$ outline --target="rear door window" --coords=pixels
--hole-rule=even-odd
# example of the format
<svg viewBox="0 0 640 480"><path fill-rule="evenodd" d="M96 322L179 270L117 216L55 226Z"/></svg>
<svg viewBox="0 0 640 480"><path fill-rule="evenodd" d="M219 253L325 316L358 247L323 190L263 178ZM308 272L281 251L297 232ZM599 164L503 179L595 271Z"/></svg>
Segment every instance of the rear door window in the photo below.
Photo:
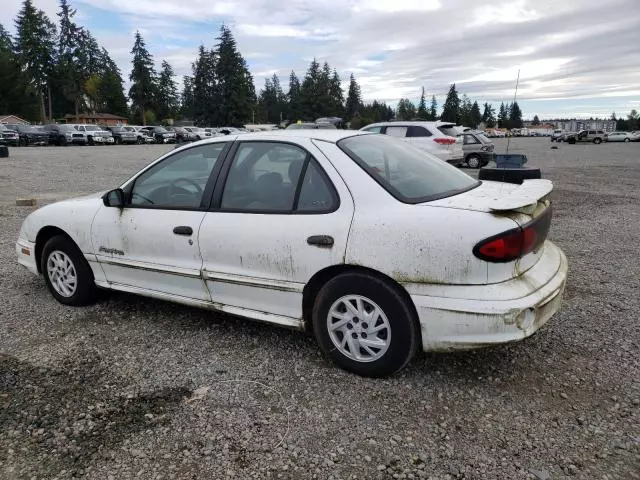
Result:
<svg viewBox="0 0 640 480"><path fill-rule="evenodd" d="M480 143L475 137L475 136L469 134L465 134L464 137L464 143L465 145L480 144Z"/></svg>
<svg viewBox="0 0 640 480"><path fill-rule="evenodd" d="M419 126L409 126L407 130L407 132L406 136L409 137L428 137L432 136L431 132L426 129L425 127Z"/></svg>
<svg viewBox="0 0 640 480"><path fill-rule="evenodd" d="M394 137L401 138L405 138L407 135L407 130L408 130L406 126L388 126L385 131L386 134Z"/></svg>

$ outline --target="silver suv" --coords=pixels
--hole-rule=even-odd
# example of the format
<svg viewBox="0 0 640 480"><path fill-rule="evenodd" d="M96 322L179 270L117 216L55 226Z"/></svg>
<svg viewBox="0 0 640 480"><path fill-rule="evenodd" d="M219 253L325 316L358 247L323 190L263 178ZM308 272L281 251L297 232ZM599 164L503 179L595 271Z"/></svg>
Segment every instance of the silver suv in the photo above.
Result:
<svg viewBox="0 0 640 480"><path fill-rule="evenodd" d="M565 138L568 143L573 144L580 142L582 143L587 142L596 144L600 144L604 141L605 135L604 131L600 130L582 130L574 134L569 135Z"/></svg>

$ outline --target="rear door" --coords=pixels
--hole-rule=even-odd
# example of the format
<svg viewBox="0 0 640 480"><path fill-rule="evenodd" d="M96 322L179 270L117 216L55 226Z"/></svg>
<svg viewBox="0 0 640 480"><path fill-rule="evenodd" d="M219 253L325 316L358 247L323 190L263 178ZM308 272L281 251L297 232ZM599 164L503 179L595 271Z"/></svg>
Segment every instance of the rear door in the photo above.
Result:
<svg viewBox="0 0 640 480"><path fill-rule="evenodd" d="M315 273L326 267L342 263L346 249L347 238L354 210L351 195L335 169L309 139L301 140L296 144L277 141L238 141L226 163L215 191L213 208L206 215L200 228L199 242L203 260L203 276L215 305L223 311L290 326L300 326L302 317L302 293L305 285Z"/></svg>

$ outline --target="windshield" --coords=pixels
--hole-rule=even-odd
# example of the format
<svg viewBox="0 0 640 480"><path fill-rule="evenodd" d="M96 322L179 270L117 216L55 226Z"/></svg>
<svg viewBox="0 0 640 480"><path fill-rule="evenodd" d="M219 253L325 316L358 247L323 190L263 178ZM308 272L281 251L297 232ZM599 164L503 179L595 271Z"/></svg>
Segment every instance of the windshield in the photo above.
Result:
<svg viewBox="0 0 640 480"><path fill-rule="evenodd" d="M375 180L397 199L406 203L418 203L450 196L469 190L479 185L478 181L454 167L400 140L384 135L359 135L340 140L337 145Z"/></svg>
<svg viewBox="0 0 640 480"><path fill-rule="evenodd" d="M59 131L64 132L75 131L75 130L72 126L68 125L58 125L54 127L53 126L54 130L57 126L57 128Z"/></svg>

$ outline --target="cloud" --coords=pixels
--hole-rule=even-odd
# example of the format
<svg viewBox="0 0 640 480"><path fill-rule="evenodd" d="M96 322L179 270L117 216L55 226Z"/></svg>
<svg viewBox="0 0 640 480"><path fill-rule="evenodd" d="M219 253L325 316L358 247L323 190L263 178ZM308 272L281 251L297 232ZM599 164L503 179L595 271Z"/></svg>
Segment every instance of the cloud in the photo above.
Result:
<svg viewBox="0 0 640 480"><path fill-rule="evenodd" d="M500 102L512 100L516 73L520 69L519 100L525 112L536 109L538 113L617 111L629 111L623 104L637 105L640 81L640 51L637 47L637 33L640 29L640 11L636 0L610 0L604 2L537 0L395 0L290 0L281 3L270 0L191 0L187 2L176 0L71 0L82 16L82 21L108 50L128 78L133 31L141 30L158 64L166 58L179 76L189 74L199 45L213 47L222 22L232 28L240 50L248 61L258 88L262 87L265 75L278 74L286 90L291 69L302 77L313 57L336 68L346 83L350 73L356 74L365 99L379 99L394 103L401 97L418 98L422 86L442 103L451 82L457 82L460 92L480 101ZM0 22L10 27L22 0L3 0ZM53 18L57 9L55 0L34 0L35 4Z"/></svg>

